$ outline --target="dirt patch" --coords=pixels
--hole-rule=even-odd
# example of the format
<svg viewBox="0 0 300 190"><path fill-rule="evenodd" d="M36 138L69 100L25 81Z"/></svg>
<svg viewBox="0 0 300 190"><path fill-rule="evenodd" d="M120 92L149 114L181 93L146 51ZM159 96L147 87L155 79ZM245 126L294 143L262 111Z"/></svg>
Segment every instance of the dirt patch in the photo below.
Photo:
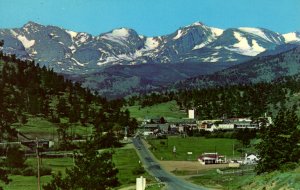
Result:
<svg viewBox="0 0 300 190"><path fill-rule="evenodd" d="M199 172L211 169L223 168L228 167L228 164L217 164L203 165L201 164L197 161L159 161L160 165L166 170L170 172L175 170L182 171L191 171L195 172L195 171Z"/></svg>

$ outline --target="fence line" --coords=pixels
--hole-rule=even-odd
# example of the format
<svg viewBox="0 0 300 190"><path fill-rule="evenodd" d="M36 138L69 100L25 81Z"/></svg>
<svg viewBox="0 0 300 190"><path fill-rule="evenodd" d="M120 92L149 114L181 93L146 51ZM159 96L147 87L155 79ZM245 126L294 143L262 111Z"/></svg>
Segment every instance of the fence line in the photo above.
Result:
<svg viewBox="0 0 300 190"><path fill-rule="evenodd" d="M228 171L222 171L219 169L216 170L218 174L224 175L229 174L238 174L251 171L254 171L254 168L249 168L251 169L243 169Z"/></svg>

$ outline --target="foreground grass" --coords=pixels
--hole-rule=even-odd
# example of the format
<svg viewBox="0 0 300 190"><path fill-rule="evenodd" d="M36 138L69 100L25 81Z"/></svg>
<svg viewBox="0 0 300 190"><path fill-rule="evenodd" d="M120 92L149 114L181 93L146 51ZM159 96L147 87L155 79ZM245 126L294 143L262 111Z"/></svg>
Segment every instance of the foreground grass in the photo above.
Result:
<svg viewBox="0 0 300 190"><path fill-rule="evenodd" d="M255 189L270 189L274 190L289 189L300 189L300 167L297 168L297 169L290 171L283 172L277 171L260 175L249 178L244 181L245 182L236 188L237 189L242 189L246 190Z"/></svg>
<svg viewBox="0 0 300 190"><path fill-rule="evenodd" d="M140 175L135 175L132 173L133 169L139 166L139 158L136 152L133 148L126 149L122 148L118 148L120 149L115 149L115 153L113 156L113 161L116 167L118 168L119 172L117 176L121 184L122 185L116 189L130 185L134 185L136 177L140 177ZM9 185L5 185L0 181L0 185L6 190L37 190L37 177L33 176L10 175L9 178L13 180ZM73 166L73 159L68 157L64 158L42 158L42 167L46 167L51 168L53 173L57 173L60 171L65 175L65 169ZM41 185L44 185L51 181L52 177L50 176L45 176L41 177ZM26 162L29 166L36 167L36 158L28 158ZM155 183L155 179L147 173L144 173L143 176L147 178L147 183Z"/></svg>
<svg viewBox="0 0 300 190"><path fill-rule="evenodd" d="M116 151L114 155L113 156L113 161L118 169L119 171L118 175L117 176L121 184L121 187L130 185L134 185L136 182L136 178L141 176L141 175L145 177L147 181L147 183L151 183L155 182L155 181L152 176L151 176L147 173L136 175L135 176L132 172L133 170L140 165L139 162L139 157L138 157L136 152L134 149L130 148L131 149L116 149Z"/></svg>
<svg viewBox="0 0 300 190"><path fill-rule="evenodd" d="M188 180L193 183L210 188L215 189L240 189L243 183L244 183L250 179L252 179L255 175L254 173L243 175L238 174L234 174L222 175L217 173L215 169L203 172L201 176L192 177Z"/></svg>
<svg viewBox="0 0 300 190"><path fill-rule="evenodd" d="M188 137L184 138L180 137L170 137L167 139L158 139L148 140L148 142L151 146L151 150L158 159L169 160L197 160L198 156L205 152L217 152L220 154L225 155L230 158L233 154L233 144L238 144L237 140L233 139L219 138L214 138L194 137ZM173 149L174 145L176 148L176 155L173 154ZM187 152L192 152L192 155L190 156L187 155Z"/></svg>
<svg viewBox="0 0 300 190"><path fill-rule="evenodd" d="M33 176L26 176L14 175L10 176L10 178L11 180L12 178L12 182L7 185L2 185L4 184L0 183L0 186L2 186L4 190L36 190L38 186L37 183L37 177ZM41 184L45 184L51 181L52 176L45 176L41 177Z"/></svg>
<svg viewBox="0 0 300 190"><path fill-rule="evenodd" d="M0 183L0 186L3 186L4 190L25 190L23 189L30 190L36 190L37 188L37 177L35 176L28 176L14 175L10 175L9 178L13 181L7 185L2 185L4 184ZM72 166L73 162L72 158L55 158L51 159L47 158L43 158L41 164L42 167L47 167L52 169L52 172L56 173L60 171L65 174L65 169ZM41 186L46 184L51 181L52 177L49 175L47 176L42 176L41 179ZM26 164L31 166L35 168L37 162L35 158L28 158L26 162Z"/></svg>
<svg viewBox="0 0 300 190"><path fill-rule="evenodd" d="M183 118L187 118L187 113L180 111L179 107L176 103L176 101L172 101L168 102L155 105L148 107L142 108L138 105L132 106L127 108L130 112L131 117L133 117L137 119L138 121L142 121L145 118L158 118L163 117L168 121L175 121Z"/></svg>
<svg viewBox="0 0 300 190"><path fill-rule="evenodd" d="M193 183L201 185L209 188L216 189L247 190L251 190L256 189L260 190L269 189L275 190L288 189L300 189L300 166L296 170L284 172L277 171L260 175L256 175L254 172L243 175L234 174L226 175L221 175L216 172L216 170L210 170L202 173L202 176L192 177L188 180Z"/></svg>

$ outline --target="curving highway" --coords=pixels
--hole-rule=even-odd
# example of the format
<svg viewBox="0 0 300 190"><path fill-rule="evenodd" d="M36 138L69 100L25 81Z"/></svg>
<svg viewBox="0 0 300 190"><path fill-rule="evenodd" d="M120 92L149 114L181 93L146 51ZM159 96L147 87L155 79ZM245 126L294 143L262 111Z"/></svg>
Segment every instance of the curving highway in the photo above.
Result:
<svg viewBox="0 0 300 190"><path fill-rule="evenodd" d="M152 154L145 146L143 142L141 141L139 137L135 138L132 139L133 143L140 155L142 161L148 172L159 180L159 181L164 182L169 190L205 190L206 188L192 184L177 177L173 175L161 168L161 167Z"/></svg>

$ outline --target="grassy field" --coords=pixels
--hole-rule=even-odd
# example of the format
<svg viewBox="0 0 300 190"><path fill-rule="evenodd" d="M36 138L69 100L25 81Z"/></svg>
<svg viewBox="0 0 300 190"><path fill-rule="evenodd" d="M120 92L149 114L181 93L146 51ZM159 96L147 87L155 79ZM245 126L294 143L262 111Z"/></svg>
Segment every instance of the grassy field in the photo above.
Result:
<svg viewBox="0 0 300 190"><path fill-rule="evenodd" d="M163 103L155 105L149 107L141 108L139 105L128 107L127 108L130 112L131 117L133 117L137 119L138 121L142 121L145 118L158 118L163 117L168 121L175 121L179 119L186 118L187 118L187 113L180 111L179 107L176 103L176 101L171 101L169 102Z"/></svg>
<svg viewBox="0 0 300 190"><path fill-rule="evenodd" d="M9 175L10 179L13 179L11 183L7 185L4 185L0 183L0 187L2 185L4 189L5 190L25 190L23 189L30 190L36 190L37 188L37 177L33 176L32 176L31 176ZM61 158L49 159L43 158L42 161L42 166L45 167L51 168L53 172L58 173L56 172L60 171L64 174L65 168L73 166L73 162L72 158ZM52 177L50 175L48 176L42 176L41 179L41 185L45 184L49 182L50 182ZM36 159L34 158L28 158L26 162L28 165L32 165L34 167L36 164Z"/></svg>
<svg viewBox="0 0 300 190"><path fill-rule="evenodd" d="M139 165L139 159L136 152L133 148L127 149L121 148L119 149L115 149L115 153L113 156L113 160L115 164L119 171L118 176L121 186L115 189L118 189L124 187L135 184L135 178L141 176L139 175L134 175L132 172L133 169ZM14 180L10 184L6 185L0 182L0 186L3 186L4 190L37 190L37 178L34 176L30 176L10 175L10 179ZM51 159L47 158L42 158L42 166L45 167L51 168L52 172L56 173L60 171L64 174L67 167L72 167L73 163L73 158L55 158ZM45 184L51 181L52 176L42 176L41 179L41 185ZM146 173L142 175L147 178L147 183L156 183L153 177ZM36 158L28 158L26 162L29 165L36 166Z"/></svg>
<svg viewBox="0 0 300 190"><path fill-rule="evenodd" d="M210 188L215 189L241 189L242 184L243 184L250 179L253 179L255 175L254 173L246 174L247 175L234 174L222 175L217 173L215 169L203 172L201 176L197 176L189 178L189 181L196 184Z"/></svg>
<svg viewBox="0 0 300 190"><path fill-rule="evenodd" d="M196 184L202 185L209 188L216 189L246 190L259 189L272 189L276 190L285 189L300 189L300 166L298 168L292 171L284 172L277 171L260 175L255 175L255 172L249 173L245 175L232 174L228 175L220 175L214 170L205 171L201 176L197 176L189 178L189 181Z"/></svg>
<svg viewBox="0 0 300 190"><path fill-rule="evenodd" d="M276 190L287 189L300 189L300 167L299 167L295 169L295 170L283 172L277 171L260 175L255 176L251 178L245 179L244 183L239 187L235 188L238 189L272 189Z"/></svg>
<svg viewBox="0 0 300 190"><path fill-rule="evenodd" d="M229 157L233 156L233 145L239 143L234 139L218 138L214 138L194 137L188 137L184 138L180 137L170 137L167 139L158 139L148 140L148 143L152 146L151 149L154 154L158 159L169 160L197 160L198 156L205 152L217 152L220 154L225 155ZM173 149L174 145L176 148L176 157L173 153ZM190 156L187 155L187 152L192 152L192 155ZM237 156L237 151L234 156Z"/></svg>
<svg viewBox="0 0 300 190"><path fill-rule="evenodd" d="M37 137L41 139L49 139L53 140L57 139L57 130L58 128L56 124L50 122L44 118L40 117L29 117L27 123L21 126L20 125L16 125L14 126L18 131L22 133L29 138L34 139ZM73 134L73 135L77 134L81 136L85 136L90 134L92 131L92 126L83 127L80 123L73 123L75 124L71 124L68 130L69 135ZM63 119L62 122L64 121Z"/></svg>
<svg viewBox="0 0 300 190"><path fill-rule="evenodd" d="M113 156L113 160L115 164L119 171L118 176L118 178L122 185L120 186L122 187L130 185L134 185L136 183L135 181L137 177L140 177L140 175L135 175L132 173L133 169L139 166L139 158L136 153L137 152L133 149L116 149L116 151L114 155ZM146 177L147 183L153 183L155 182L154 178L147 173L143 174L141 175L145 177Z"/></svg>

